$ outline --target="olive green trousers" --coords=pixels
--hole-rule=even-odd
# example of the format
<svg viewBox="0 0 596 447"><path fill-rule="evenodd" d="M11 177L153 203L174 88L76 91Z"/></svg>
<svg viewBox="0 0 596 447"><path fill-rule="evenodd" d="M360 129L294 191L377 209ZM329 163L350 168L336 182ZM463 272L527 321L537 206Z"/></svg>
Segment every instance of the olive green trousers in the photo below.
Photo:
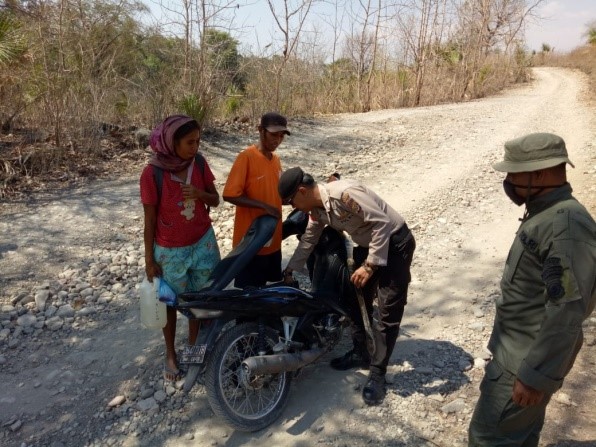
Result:
<svg viewBox="0 0 596 447"><path fill-rule="evenodd" d="M514 403L511 399L516 376L506 370L497 361L493 360L487 364L484 377L480 385L481 394L476 406L469 428L468 447L538 447L540 433L544 423L545 411L551 395L547 395L540 404L535 406L521 407Z"/></svg>

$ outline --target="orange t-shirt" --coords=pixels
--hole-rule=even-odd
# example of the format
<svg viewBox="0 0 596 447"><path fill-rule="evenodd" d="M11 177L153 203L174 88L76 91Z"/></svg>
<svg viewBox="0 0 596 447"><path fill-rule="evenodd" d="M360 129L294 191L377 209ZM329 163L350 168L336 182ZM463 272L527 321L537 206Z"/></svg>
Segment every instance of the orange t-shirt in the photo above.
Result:
<svg viewBox="0 0 596 447"><path fill-rule="evenodd" d="M252 145L239 153L232 167L226 182L222 196L235 197L243 196L264 202L279 209L281 214L282 203L278 191L278 185L282 170L280 160L276 154L272 154L271 160L262 154L256 145ZM236 206L233 239L233 247L238 245L254 219L267 213L262 209ZM266 255L281 250L282 225L280 219L270 244L259 251L258 255Z"/></svg>

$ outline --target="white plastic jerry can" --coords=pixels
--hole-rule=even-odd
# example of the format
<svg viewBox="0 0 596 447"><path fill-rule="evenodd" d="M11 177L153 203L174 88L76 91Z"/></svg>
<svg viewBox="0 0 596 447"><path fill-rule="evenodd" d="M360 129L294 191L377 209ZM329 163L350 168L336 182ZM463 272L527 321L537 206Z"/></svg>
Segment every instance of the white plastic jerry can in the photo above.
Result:
<svg viewBox="0 0 596 447"><path fill-rule="evenodd" d="M163 328L166 324L166 304L160 301L158 296L160 278L154 276L153 282L149 282L147 278L144 278L139 288L140 298L140 314L141 322L146 328L153 329L158 329Z"/></svg>

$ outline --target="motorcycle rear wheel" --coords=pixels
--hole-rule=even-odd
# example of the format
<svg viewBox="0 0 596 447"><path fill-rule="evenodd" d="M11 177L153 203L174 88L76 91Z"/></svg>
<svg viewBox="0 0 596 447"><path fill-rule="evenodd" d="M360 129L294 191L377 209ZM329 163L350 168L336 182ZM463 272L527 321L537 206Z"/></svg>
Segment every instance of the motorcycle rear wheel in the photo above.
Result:
<svg viewBox="0 0 596 447"><path fill-rule="evenodd" d="M241 366L243 360L249 357L258 355L258 325L254 323L243 323L228 330L218 341L208 361L205 374L205 386L209 402L215 414L223 419L236 430L250 432L261 430L276 421L281 414L288 400L292 373L282 373L247 377ZM278 334L272 329L266 326L264 336L267 354L272 354L271 348L278 342Z"/></svg>

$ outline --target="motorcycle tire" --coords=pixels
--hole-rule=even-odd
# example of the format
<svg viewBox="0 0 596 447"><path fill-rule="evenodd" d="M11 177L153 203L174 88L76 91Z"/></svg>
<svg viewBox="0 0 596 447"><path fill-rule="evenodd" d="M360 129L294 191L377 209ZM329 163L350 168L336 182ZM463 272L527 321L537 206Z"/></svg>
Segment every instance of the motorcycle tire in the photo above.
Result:
<svg viewBox="0 0 596 447"><path fill-rule="evenodd" d="M182 389L185 394L189 393L192 388L196 383L203 384L202 376L200 379L201 374L205 371L205 364L190 364L186 373L184 383ZM198 338L195 343L197 345L206 344L209 336L209 326L205 322L201 322L199 331Z"/></svg>
<svg viewBox="0 0 596 447"><path fill-rule="evenodd" d="M190 391L197 381L201 370L201 365L196 365L192 364L194 365L190 365L186 374L184 383L182 388L184 393L189 393Z"/></svg>
<svg viewBox="0 0 596 447"><path fill-rule="evenodd" d="M254 432L269 426L279 418L288 400L292 374L288 372L248 377L241 366L244 359L257 355L258 327L257 323L244 323L232 328L220 337L208 361L205 374L205 386L209 403L215 414L236 430L247 432ZM265 339L267 354L272 354L271 348L278 342L279 335L272 328L265 327Z"/></svg>

